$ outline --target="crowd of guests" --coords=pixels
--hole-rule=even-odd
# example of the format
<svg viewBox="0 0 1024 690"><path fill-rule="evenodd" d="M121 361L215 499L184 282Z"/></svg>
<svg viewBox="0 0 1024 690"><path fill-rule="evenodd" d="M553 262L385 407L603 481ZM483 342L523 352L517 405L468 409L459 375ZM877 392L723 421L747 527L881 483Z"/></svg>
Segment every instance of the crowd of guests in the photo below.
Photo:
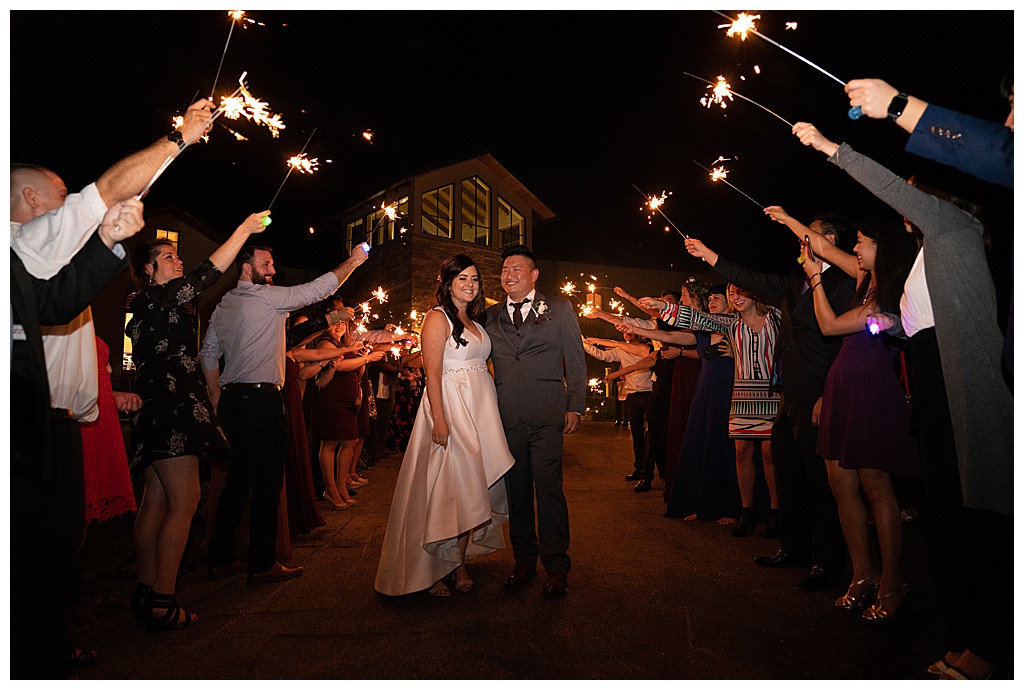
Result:
<svg viewBox="0 0 1024 690"><path fill-rule="evenodd" d="M635 297L616 289L651 318L635 319L594 311L622 332L622 340L582 338L564 299L547 302L536 289L536 261L526 247L507 253L501 277L509 299L484 313L482 281L471 258L459 254L444 264L423 352L393 352L409 338L390 328L359 334L338 290L368 256L360 245L338 266L306 284L277 287L272 250L253 242L268 212L251 214L203 263L187 272L172 243L159 239L131 253L136 290L127 329L138 374L134 394L112 391L103 343L92 330L89 303L129 259L120 243L143 228L141 194L161 163L209 131L213 103L203 99L190 107L179 130L119 162L80 193L69 195L58 175L40 166L12 165L12 392L22 404L12 407L12 563L32 562L36 568L12 568L13 677L61 677L67 667L96 659L68 639L71 578L85 523L136 510L129 471L145 484L134 527L139 581L129 603L137 621L151 631L185 628L199 620L175 595L177 575L201 493L200 458L209 459L220 481L210 494L209 580L245 574L250 584L281 582L304 574L288 564L291 538L325 524L319 509L349 510L367 481L359 472L381 454L413 444L396 492L376 586L385 595L426 589L438 597L473 587L464 563L467 553L498 547L499 515L508 517L516 565L505 587L521 587L535 576L538 557L548 571L545 594L565 595L569 522L561 486L561 436L578 428L583 352L620 366L606 378L619 382L631 438L634 491L650 492L655 471L665 480L666 517L720 522L741 538L756 528L755 484L761 475L767 495L764 535L780 539L778 552L754 560L763 567L811 566L800 587L821 590L850 575L847 591L833 603L875 625L897 619L911 590L902 573L901 512L894 477L920 476L950 637L948 649L928 670L944 678L986 678L1012 662L1012 445L1012 330L1000 332L980 221L969 203L913 180L910 184L847 145L831 142L810 123L797 123L792 132L901 215L904 225L856 224L831 213L804 224L776 205L764 211L793 232L800 245L799 266L784 276L754 272L690 237L685 247L724 282L712 286L693 279L656 297ZM908 149L1012 189L1012 110L1004 128L932 106L877 80L854 80L846 91L869 118L888 118L911 133ZM473 508L487 519L455 522L430 539L435 522L418 520L417 485L440 453L454 459L452 486L464 484L468 446L480 469ZM234 264L240 277L213 312L200 348L187 305ZM551 338L526 379L536 388L516 392L520 339L549 322ZM550 420L532 422L538 406L531 399L549 370L572 371L569 410L562 382L550 390ZM112 455L95 449L111 442L117 411L137 413L126 453ZM490 359L505 390L497 395L485 362ZM410 524L428 533L407 544ZM970 592L972 606L957 604L962 591ZM874 558L870 524L877 535L879 558ZM243 546L238 527L249 511ZM537 446L536 429L552 434Z"/></svg>
<svg viewBox="0 0 1024 690"><path fill-rule="evenodd" d="M687 252L703 260L723 283L709 288L691 277L679 292L637 299L615 288L654 319L643 320L595 311L588 316L606 320L626 335L624 341L587 339L587 352L601 361L622 363L605 380L646 381L672 392L647 411L647 458L633 458L635 468L667 465L659 414L685 430L673 474L664 472L666 517L719 521L738 537L750 534L754 520L754 449L760 452L769 504L764 535L780 537L777 553L754 558L763 567L811 566L799 584L805 590L825 589L850 573L848 588L833 604L875 624L896 620L911 589L902 572L902 514L897 486L909 479L923 491L937 579L949 633L949 649L927 671L946 679L989 678L1012 662L1012 578L994 575L1012 572L1012 312L1005 337L997 325L995 291L986 256L985 231L978 206L913 178L908 182L848 146L829 141L813 124L800 122L792 128L801 143L819 151L896 212L903 223L872 220L855 223L836 214L821 215L805 225L778 206L765 207L766 216L792 230L800 245L799 266L787 275L757 273L728 259L695 238L686 238ZM879 79L862 79L847 84L851 104L873 118L887 118L912 134L906 149L1012 190L1013 88L1004 87L1011 109L1004 126L971 118L909 97ZM678 385L663 361L679 360L678 347L700 359L700 373L694 385ZM691 400L685 425L671 418L670 409L677 399ZM646 358L632 353L635 339L654 341L657 350ZM649 490L650 470L631 474L638 492ZM957 603L956 592L972 591L970 607ZM635 449L644 446L641 433L631 425Z"/></svg>

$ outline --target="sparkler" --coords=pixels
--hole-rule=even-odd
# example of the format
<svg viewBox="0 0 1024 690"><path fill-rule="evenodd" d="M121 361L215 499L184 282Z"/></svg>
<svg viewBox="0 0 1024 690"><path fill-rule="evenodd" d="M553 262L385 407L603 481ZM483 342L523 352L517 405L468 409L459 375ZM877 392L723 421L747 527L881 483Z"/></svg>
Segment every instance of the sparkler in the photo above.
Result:
<svg viewBox="0 0 1024 690"><path fill-rule="evenodd" d="M302 173L307 173L311 174L317 170L317 159L305 159L305 151L317 130L315 127L299 154L288 159L288 170L285 177L267 208L270 209L284 186L293 170L297 169Z"/></svg>
<svg viewBox="0 0 1024 690"><path fill-rule="evenodd" d="M239 80L239 88L230 96L222 98L220 106L214 112L214 120L223 115L233 120L237 119L242 116L258 125L265 125L270 129L272 137L278 138L280 129L286 128L280 115L270 112L268 103L259 99L251 93L244 82L247 72L243 72Z"/></svg>
<svg viewBox="0 0 1024 690"><path fill-rule="evenodd" d="M703 82L712 87L712 92L710 96L702 97L701 104L709 108L714 104L719 104L723 109L727 105L724 100L727 96L731 101L733 96L738 97L762 109L783 122L792 128L793 124L773 111L759 103L735 91L731 87L725 80L723 76L718 76L716 83L695 75L684 71L685 75Z"/></svg>
<svg viewBox="0 0 1024 690"><path fill-rule="evenodd" d="M710 174L713 182L723 182L747 198L764 211L764 206L759 203L727 180L726 177L728 173L724 166L720 166L712 170L707 168L693 159L693 162Z"/></svg>
<svg viewBox="0 0 1024 690"><path fill-rule="evenodd" d="M741 35L741 40L745 40L748 31L795 57L845 87L845 82L808 59L773 40L756 30L754 20L759 19L760 15L747 15L741 12L738 18L734 19L723 13L716 10L710 10L716 14L733 22L727 25L719 25L719 28L729 27L726 36L731 37L736 34ZM860 106L855 106L849 109L848 113L849 119L858 119L863 115ZM796 23L787 23L786 27L796 29Z"/></svg>
<svg viewBox="0 0 1024 690"><path fill-rule="evenodd" d="M644 196L646 203L642 210L646 207L652 214L648 216L649 222L651 216L655 212L659 213L684 239L689 239L689 236L682 232L667 216L661 208L670 192L667 194L663 191L661 196L647 195L634 184L634 188Z"/></svg>

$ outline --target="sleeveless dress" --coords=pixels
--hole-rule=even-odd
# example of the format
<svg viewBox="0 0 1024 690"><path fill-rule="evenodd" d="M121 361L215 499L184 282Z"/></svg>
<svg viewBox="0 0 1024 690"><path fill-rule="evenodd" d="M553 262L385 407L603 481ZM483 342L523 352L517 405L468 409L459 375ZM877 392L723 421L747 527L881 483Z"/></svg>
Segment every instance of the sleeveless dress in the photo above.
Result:
<svg viewBox="0 0 1024 690"><path fill-rule="evenodd" d="M131 302L132 318L124 330L132 342L132 357L137 369L136 393L144 400L133 431L129 463L138 474L154 460L188 455L209 456L212 461L223 460L229 451L229 446L210 403L205 381L198 358L197 338L193 320L185 306L221 276L221 272L206 259L198 268L183 278L177 278L162 285L150 285L136 295Z"/></svg>
<svg viewBox="0 0 1024 690"><path fill-rule="evenodd" d="M895 372L894 359L897 352L885 338L862 331L844 337L841 348L829 371L825 384L817 445L817 453L827 460L837 460L843 469L869 468L910 475L920 474L917 446L910 434L910 409L903 389Z"/></svg>
<svg viewBox="0 0 1024 690"><path fill-rule="evenodd" d="M290 433L285 465L285 486L287 498L287 511L289 527L292 533L302 535L326 524L317 508L312 475L312 469L304 414L298 379L300 365L290 357L286 357L285 381L282 392Z"/></svg>
<svg viewBox="0 0 1024 690"><path fill-rule="evenodd" d="M396 484L374 588L384 595L399 595L425 590L461 565L457 541L459 535L472 530L466 556L476 556L505 547L501 524L507 521L508 508L503 476L514 464L503 430L493 381L485 365L492 345L485 329L477 324L478 336L467 329L462 334L468 345L458 347L450 336L445 345L441 386L443 406L450 433L447 448L433 443L430 397L423 395Z"/></svg>
<svg viewBox="0 0 1024 690"><path fill-rule="evenodd" d="M361 383L359 370L343 371L336 370L327 386L317 389L313 407L312 426L314 439L318 441L348 441L357 439L360 435L360 425ZM322 343L329 343L339 348L342 344L327 333L316 340L313 347L320 347ZM356 357L355 353L348 353L343 358L348 359Z"/></svg>
<svg viewBox="0 0 1024 690"><path fill-rule="evenodd" d="M103 521L137 509L121 425L113 394L111 378L109 372L109 349L105 342L96 336L99 378L99 393L98 397L99 415L97 420L79 425L82 444L84 492L87 524Z"/></svg>
<svg viewBox="0 0 1024 690"><path fill-rule="evenodd" d="M711 344L711 332L695 332L697 348L702 364L694 392L685 434L676 465L676 472L664 517L678 518L696 514L698 520L713 520L737 514L740 502L735 464L735 444L729 437L729 414L734 374L734 362L732 356L720 356L706 360L703 350Z"/></svg>

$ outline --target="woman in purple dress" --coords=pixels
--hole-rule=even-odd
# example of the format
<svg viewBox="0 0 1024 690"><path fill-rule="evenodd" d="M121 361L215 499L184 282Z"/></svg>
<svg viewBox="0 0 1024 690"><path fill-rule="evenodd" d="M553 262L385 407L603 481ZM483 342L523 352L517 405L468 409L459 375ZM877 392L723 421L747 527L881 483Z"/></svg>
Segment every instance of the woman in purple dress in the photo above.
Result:
<svg viewBox="0 0 1024 690"><path fill-rule="evenodd" d="M846 336L826 380L819 423L817 453L824 458L852 563L853 577L847 593L835 601L836 608L862 612L863 619L873 622L890 620L901 606L908 589L901 576L902 530L899 505L893 487L891 473L919 474L916 445L910 434L910 409L903 389L895 373L894 359L899 349L887 336L870 333L864 326L867 315L875 312L898 313L903 286L914 260L915 246L911 235L896 227L881 225L861 228L853 255L846 254L809 228L810 251L805 245L803 266L813 293L816 318L825 336ZM822 259L859 279L851 309L836 316L821 286ZM862 490L871 506L881 554L881 572L871 562L867 507L861 497Z"/></svg>

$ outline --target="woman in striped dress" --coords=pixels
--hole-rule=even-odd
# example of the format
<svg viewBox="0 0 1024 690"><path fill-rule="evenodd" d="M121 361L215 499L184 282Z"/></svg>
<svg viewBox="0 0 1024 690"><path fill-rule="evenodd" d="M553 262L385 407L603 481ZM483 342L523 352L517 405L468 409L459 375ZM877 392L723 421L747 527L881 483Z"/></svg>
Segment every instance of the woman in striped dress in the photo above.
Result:
<svg viewBox="0 0 1024 690"><path fill-rule="evenodd" d="M640 298L641 306L661 309L659 318L673 326L694 331L717 331L729 334L735 365L733 395L730 408L729 433L735 444L737 475L742 507L732 532L733 536L746 536L753 527L753 507L756 472L753 461L756 444L760 444L764 472L771 508L765 533L772 537L778 530L778 501L770 442L771 428L779 408L779 393L770 389L773 368L775 347L780 321L776 310L758 301L755 296L731 283L728 288L729 303L737 313L717 315L706 314L681 305L672 305L653 298Z"/></svg>

